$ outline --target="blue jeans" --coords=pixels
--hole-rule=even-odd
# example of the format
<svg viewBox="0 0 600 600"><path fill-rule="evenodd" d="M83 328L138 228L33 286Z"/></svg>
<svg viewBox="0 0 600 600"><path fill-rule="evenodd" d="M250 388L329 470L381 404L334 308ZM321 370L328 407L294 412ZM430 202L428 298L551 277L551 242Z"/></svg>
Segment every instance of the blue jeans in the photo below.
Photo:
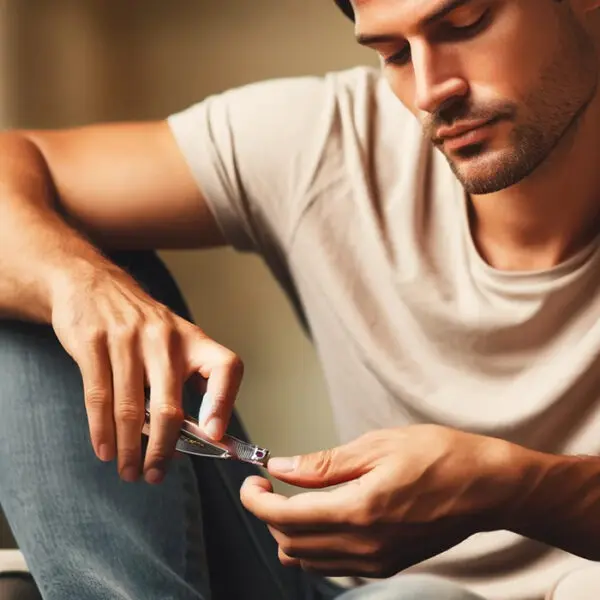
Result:
<svg viewBox="0 0 600 600"><path fill-rule="evenodd" d="M244 510L239 500L239 488L244 478L259 471L252 466L237 462L183 458L174 461L164 482L158 486L120 481L114 464L104 464L94 457L89 436L78 367L60 347L50 327L4 320L0 327L0 502L45 600L230 600L241 598L279 600L428 600L478 600L473 596L440 580L406 577L345 593L327 581L294 568L283 568L277 559L277 548L265 525ZM166 269L153 253L125 253L112 256L154 296L185 318L190 318L183 299ZM229 431L241 437L247 437L235 414ZM186 403L200 401L186 389Z"/></svg>

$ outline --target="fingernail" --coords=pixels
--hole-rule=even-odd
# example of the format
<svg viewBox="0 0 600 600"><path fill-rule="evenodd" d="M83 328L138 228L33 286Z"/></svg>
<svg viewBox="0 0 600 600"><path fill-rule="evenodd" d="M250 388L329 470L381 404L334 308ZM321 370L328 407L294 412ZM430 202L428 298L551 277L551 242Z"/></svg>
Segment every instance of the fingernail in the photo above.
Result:
<svg viewBox="0 0 600 600"><path fill-rule="evenodd" d="M202 400L199 413L198 421L201 426L207 425L212 409L212 404L209 394L205 393Z"/></svg>
<svg viewBox="0 0 600 600"><path fill-rule="evenodd" d="M288 473L294 471L297 467L298 461L298 457L273 457L268 462L268 469L274 471L281 473Z"/></svg>
<svg viewBox="0 0 600 600"><path fill-rule="evenodd" d="M162 470L155 468L151 468L145 475L145 481L150 484L157 484L161 483L164 478L164 473Z"/></svg>
<svg viewBox="0 0 600 600"><path fill-rule="evenodd" d="M126 467L122 469L121 474L122 479L128 482L136 482L139 477L139 471L135 467L129 466L131 467Z"/></svg>
<svg viewBox="0 0 600 600"><path fill-rule="evenodd" d="M110 445L106 443L101 443L98 449L98 455L101 461L107 462L111 460L112 456L111 447Z"/></svg>
<svg viewBox="0 0 600 600"><path fill-rule="evenodd" d="M218 422L216 418L212 418L205 424L203 428L205 431L211 438L216 439L218 438L220 431L220 427Z"/></svg>

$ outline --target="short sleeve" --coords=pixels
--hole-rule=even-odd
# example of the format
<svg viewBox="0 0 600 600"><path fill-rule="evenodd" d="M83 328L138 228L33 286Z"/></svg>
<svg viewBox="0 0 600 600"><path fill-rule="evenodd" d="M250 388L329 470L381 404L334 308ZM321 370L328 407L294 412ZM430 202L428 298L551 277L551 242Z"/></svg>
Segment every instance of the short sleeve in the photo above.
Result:
<svg viewBox="0 0 600 600"><path fill-rule="evenodd" d="M168 122L194 176L228 243L242 251L264 252L276 244L283 252L296 220L298 207L296 201L308 186L321 161L323 149L331 133L335 110L335 88L327 77L301 77L265 81L230 90L210 97L170 117Z"/></svg>

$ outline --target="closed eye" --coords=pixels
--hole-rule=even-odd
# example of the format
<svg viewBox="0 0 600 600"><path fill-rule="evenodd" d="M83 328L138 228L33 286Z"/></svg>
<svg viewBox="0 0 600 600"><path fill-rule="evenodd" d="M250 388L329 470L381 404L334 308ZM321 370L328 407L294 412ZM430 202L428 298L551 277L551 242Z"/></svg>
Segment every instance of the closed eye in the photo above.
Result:
<svg viewBox="0 0 600 600"><path fill-rule="evenodd" d="M409 44L406 44L401 51L394 54L388 57L383 58L386 65L390 64L399 65L403 65L407 64L410 60L411 53Z"/></svg>
<svg viewBox="0 0 600 600"><path fill-rule="evenodd" d="M488 7L476 20L465 25L456 24L448 21L443 28L442 26L442 33L447 35L465 39L480 32L488 24L491 11Z"/></svg>
<svg viewBox="0 0 600 600"><path fill-rule="evenodd" d="M437 32L435 36L439 41L447 41L448 39L456 41L467 40L479 33L489 24L491 13L491 9L486 9L476 20L465 24L457 24L449 21L443 24L440 31ZM411 56L410 45L406 44L400 51L384 58L384 64L392 64L400 66L406 65L410 60Z"/></svg>

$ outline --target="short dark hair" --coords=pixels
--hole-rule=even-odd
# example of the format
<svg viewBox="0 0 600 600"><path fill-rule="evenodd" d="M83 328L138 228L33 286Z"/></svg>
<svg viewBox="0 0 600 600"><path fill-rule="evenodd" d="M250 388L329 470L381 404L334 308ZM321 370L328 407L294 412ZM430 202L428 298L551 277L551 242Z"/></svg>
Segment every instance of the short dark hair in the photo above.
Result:
<svg viewBox="0 0 600 600"><path fill-rule="evenodd" d="M351 4L351 0L334 0L337 5L347 17L354 21L354 12ZM557 3L560 3L564 0L553 0Z"/></svg>
<svg viewBox="0 0 600 600"><path fill-rule="evenodd" d="M350 0L334 0L338 6L348 18L354 20L354 12Z"/></svg>

